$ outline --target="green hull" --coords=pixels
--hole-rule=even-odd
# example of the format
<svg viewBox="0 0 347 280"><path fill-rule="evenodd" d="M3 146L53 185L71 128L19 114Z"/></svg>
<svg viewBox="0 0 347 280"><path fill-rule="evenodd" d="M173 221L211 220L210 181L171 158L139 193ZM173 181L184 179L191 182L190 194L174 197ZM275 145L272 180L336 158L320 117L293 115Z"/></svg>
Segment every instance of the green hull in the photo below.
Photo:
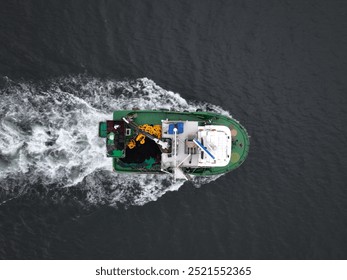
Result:
<svg viewBox="0 0 347 280"><path fill-rule="evenodd" d="M141 110L131 110L127 111L114 111L113 116L114 121L120 120L129 114L136 114L135 122L139 125L147 124L156 125L161 125L161 120L190 121L198 121L200 126L207 123L210 125L221 125L226 126L233 130L232 141L232 152L230 161L226 166L220 167L205 167L192 169L188 168L184 170L185 174L200 176L206 176L222 174L233 170L240 166L245 160L249 151L249 137L244 127L237 121L231 118L212 112L181 112L163 111ZM124 156L121 151L108 151L108 156L113 158L113 167L116 172L129 173L162 173L159 166L147 160L142 164L126 164L121 160ZM99 137L107 137L107 133L106 122L101 122L99 128ZM130 134L125 137L125 144L136 136L134 131L134 134Z"/></svg>

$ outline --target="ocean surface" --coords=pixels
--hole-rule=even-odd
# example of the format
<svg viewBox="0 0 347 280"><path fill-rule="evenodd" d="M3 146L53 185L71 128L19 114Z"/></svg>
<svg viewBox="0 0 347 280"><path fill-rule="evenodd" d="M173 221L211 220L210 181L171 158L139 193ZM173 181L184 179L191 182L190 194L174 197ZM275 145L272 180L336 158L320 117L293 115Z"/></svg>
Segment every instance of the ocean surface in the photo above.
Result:
<svg viewBox="0 0 347 280"><path fill-rule="evenodd" d="M164 0L120 1L17 1L3 0L0 11L0 259L347 259L347 19L347 2L343 1L174 1ZM111 159L105 157L104 140L98 138L98 122L111 117L113 110L134 108L196 111L200 109L232 116L243 124L251 137L250 153L244 164L233 172L220 176L173 183L165 175L120 175L112 171Z"/></svg>

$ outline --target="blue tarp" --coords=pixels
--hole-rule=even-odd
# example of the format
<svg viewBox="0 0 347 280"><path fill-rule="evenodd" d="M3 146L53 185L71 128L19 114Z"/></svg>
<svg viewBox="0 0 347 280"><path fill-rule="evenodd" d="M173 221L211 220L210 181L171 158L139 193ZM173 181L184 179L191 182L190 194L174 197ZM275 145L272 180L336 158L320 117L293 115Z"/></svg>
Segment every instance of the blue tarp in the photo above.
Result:
<svg viewBox="0 0 347 280"><path fill-rule="evenodd" d="M183 122L179 122L181 123L169 124L168 134L174 134L174 129L176 126L177 130L177 134L183 133L184 129L184 124Z"/></svg>

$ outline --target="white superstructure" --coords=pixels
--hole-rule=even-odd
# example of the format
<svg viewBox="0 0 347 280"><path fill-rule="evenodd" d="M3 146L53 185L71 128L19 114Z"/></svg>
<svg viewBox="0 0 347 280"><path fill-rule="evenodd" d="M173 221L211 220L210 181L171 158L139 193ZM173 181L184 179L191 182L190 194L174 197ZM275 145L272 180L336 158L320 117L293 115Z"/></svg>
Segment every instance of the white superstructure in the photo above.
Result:
<svg viewBox="0 0 347 280"><path fill-rule="evenodd" d="M219 167L226 166L230 161L231 155L232 139L230 130L228 127L219 125L211 125L199 126L197 121L174 121L162 120L162 139L171 139L171 151L167 153L163 152L161 156L161 169L164 171L171 168L173 171L174 179L188 179L180 167L200 168L207 167Z"/></svg>

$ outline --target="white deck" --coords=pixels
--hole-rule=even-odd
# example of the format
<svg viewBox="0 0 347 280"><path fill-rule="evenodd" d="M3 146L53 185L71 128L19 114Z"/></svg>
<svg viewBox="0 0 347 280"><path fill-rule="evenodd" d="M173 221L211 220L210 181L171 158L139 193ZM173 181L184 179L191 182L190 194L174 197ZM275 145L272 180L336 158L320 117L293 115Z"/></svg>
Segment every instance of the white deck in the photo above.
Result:
<svg viewBox="0 0 347 280"><path fill-rule="evenodd" d="M175 172L178 177L176 178L183 178L180 167L189 167L193 168L226 166L229 162L231 157L231 153L232 141L230 129L225 126L212 125L202 126L198 126L198 122L190 121L164 121L162 123L162 138L170 138L172 141L172 153L162 153L161 167L164 170L170 167L177 170ZM184 124L183 133L172 134L168 134L169 124L182 123ZM201 147L192 140L194 139L201 143L203 147ZM176 141L176 150L174 144ZM204 148L208 151L207 153Z"/></svg>
<svg viewBox="0 0 347 280"><path fill-rule="evenodd" d="M231 154L232 141L231 132L229 128L224 126L207 125L209 126L199 126L198 133L198 141L203 140L204 145L208 150L215 158L214 161L205 151L203 158L200 157L198 166L226 166L230 162Z"/></svg>

